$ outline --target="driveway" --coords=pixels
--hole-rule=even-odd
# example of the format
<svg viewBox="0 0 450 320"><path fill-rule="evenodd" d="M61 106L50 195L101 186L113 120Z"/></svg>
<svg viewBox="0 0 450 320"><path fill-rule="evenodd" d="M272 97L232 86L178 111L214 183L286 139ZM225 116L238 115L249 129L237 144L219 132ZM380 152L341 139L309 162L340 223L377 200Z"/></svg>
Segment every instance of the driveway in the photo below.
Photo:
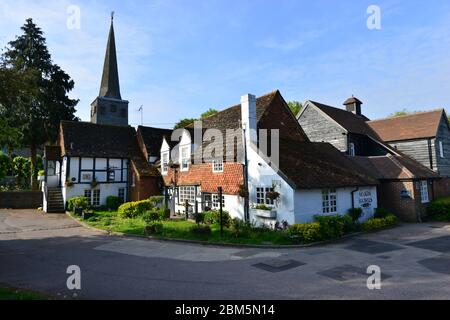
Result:
<svg viewBox="0 0 450 320"><path fill-rule="evenodd" d="M404 225L398 228L361 236L327 246L296 249L265 249L227 248L113 237L80 226L65 215L46 215L34 210L0 210L0 283L52 294L61 298L102 299L450 299L450 224L429 223ZM70 291L66 285L67 267L75 264L81 268L81 290ZM373 265L380 267L382 274L382 290L368 290L367 285L367 267Z"/></svg>

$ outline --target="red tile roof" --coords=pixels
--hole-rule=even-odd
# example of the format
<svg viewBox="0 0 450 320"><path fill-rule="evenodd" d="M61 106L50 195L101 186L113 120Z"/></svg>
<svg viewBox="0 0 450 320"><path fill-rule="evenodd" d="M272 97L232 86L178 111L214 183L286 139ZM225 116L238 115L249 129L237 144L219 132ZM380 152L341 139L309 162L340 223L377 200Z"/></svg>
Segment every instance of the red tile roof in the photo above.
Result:
<svg viewBox="0 0 450 320"><path fill-rule="evenodd" d="M432 138L436 136L441 119L444 113L443 109L433 111L416 113L409 115L366 122L380 137L383 141L387 142L418 139L428 138Z"/></svg>

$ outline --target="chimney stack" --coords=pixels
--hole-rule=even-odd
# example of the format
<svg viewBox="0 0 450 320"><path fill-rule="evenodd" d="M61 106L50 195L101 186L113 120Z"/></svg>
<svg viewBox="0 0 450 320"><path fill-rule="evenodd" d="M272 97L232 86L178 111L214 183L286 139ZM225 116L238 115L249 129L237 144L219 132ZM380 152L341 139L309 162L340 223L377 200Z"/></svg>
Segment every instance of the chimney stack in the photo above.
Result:
<svg viewBox="0 0 450 320"><path fill-rule="evenodd" d="M343 104L344 105L345 105L347 111L350 112L354 113L355 115L360 116L362 115L361 110L361 106L363 103L358 99L352 95L352 97L346 100Z"/></svg>
<svg viewBox="0 0 450 320"><path fill-rule="evenodd" d="M245 141L247 145L250 145L250 142L257 144L257 128L256 105L256 97L250 94L246 94L241 97L241 114L242 126L245 131Z"/></svg>

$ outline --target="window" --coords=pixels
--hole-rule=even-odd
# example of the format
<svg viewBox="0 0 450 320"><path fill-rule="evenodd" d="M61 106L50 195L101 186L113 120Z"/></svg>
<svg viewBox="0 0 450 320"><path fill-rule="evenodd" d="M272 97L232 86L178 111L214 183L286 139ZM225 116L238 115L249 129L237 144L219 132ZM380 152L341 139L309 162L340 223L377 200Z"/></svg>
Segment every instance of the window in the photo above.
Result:
<svg viewBox="0 0 450 320"><path fill-rule="evenodd" d="M213 172L223 172L223 160L214 160L212 166L213 164Z"/></svg>
<svg viewBox="0 0 450 320"><path fill-rule="evenodd" d="M117 106L115 105L111 105L110 108L111 112L116 112L117 110Z"/></svg>
<svg viewBox="0 0 450 320"><path fill-rule="evenodd" d="M420 184L421 202L424 203L428 203L429 201L428 184L428 182L426 181L421 181Z"/></svg>
<svg viewBox="0 0 450 320"><path fill-rule="evenodd" d="M162 159L161 163L162 169L161 167L162 173L167 173L168 171L169 158L169 154L168 153L164 153L163 155L162 153Z"/></svg>
<svg viewBox="0 0 450 320"><path fill-rule="evenodd" d="M193 186L182 186L180 187L179 188L179 202L180 204L184 204L187 200L190 203L194 203L195 201L196 196L195 191L195 187Z"/></svg>
<svg viewBox="0 0 450 320"><path fill-rule="evenodd" d="M444 158L444 151L443 142L441 141L439 141L439 145L440 157L443 158Z"/></svg>
<svg viewBox="0 0 450 320"><path fill-rule="evenodd" d="M93 189L92 205L97 207L100 206L100 190L98 189L94 190Z"/></svg>
<svg viewBox="0 0 450 320"><path fill-rule="evenodd" d="M182 162L181 170L183 171L187 171L189 168L189 156L190 158L189 151L189 147L185 147L181 149L181 164Z"/></svg>
<svg viewBox="0 0 450 320"><path fill-rule="evenodd" d="M92 204L92 200L91 195L92 197L92 191L87 189L88 190L84 190L84 197L88 198L88 202L90 206Z"/></svg>
<svg viewBox="0 0 450 320"><path fill-rule="evenodd" d="M127 113L126 109L121 109L120 111L120 115L122 118L126 118L127 117Z"/></svg>
<svg viewBox="0 0 450 320"><path fill-rule="evenodd" d="M354 157L356 154L355 145L354 143L350 143L349 146L349 155Z"/></svg>
<svg viewBox="0 0 450 320"><path fill-rule="evenodd" d="M48 161L47 166L47 176L55 176L56 174L56 162L54 161Z"/></svg>
<svg viewBox="0 0 450 320"><path fill-rule="evenodd" d="M212 207L215 209L220 209L219 195L217 194L213 194L212 197ZM223 195L222 196L222 208L226 207L225 206L225 199Z"/></svg>
<svg viewBox="0 0 450 320"><path fill-rule="evenodd" d="M108 174L108 181L110 182L114 182L115 180L115 171L113 169L109 169Z"/></svg>
<svg viewBox="0 0 450 320"><path fill-rule="evenodd" d="M322 191L322 211L324 214L337 213L337 197L336 190L334 189L327 189Z"/></svg>
<svg viewBox="0 0 450 320"><path fill-rule="evenodd" d="M118 191L118 198L120 199L121 203L125 203L125 188L119 188Z"/></svg>
<svg viewBox="0 0 450 320"><path fill-rule="evenodd" d="M274 205L274 201L267 197L267 193L272 192L275 190L271 187L258 187L257 186L256 191L257 204Z"/></svg>

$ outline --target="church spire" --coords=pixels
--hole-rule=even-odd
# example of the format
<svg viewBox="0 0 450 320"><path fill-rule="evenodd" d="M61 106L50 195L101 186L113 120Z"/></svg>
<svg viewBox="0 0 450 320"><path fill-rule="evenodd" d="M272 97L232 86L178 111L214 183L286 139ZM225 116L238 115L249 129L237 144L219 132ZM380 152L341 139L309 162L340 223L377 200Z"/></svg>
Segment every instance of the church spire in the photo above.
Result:
<svg viewBox="0 0 450 320"><path fill-rule="evenodd" d="M105 57L102 78L100 91L99 96L121 100L118 71L116 50L115 41L114 28L113 26L114 12L112 12L111 17L111 23L108 40Z"/></svg>

